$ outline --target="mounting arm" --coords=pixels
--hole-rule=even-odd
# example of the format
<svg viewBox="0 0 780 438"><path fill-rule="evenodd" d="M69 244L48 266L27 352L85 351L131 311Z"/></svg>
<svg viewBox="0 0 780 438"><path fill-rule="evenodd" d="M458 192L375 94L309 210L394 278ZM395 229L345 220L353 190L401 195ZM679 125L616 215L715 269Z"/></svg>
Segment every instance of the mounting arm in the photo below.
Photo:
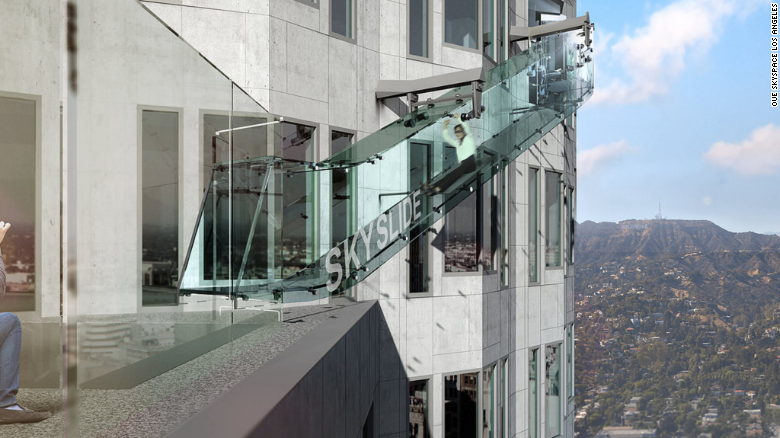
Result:
<svg viewBox="0 0 780 438"><path fill-rule="evenodd" d="M468 70L461 71L414 80L380 80L375 93L376 99L381 101L388 98L403 97L407 98L410 111L414 111L418 106L435 104L441 102L463 99L470 96L474 103L474 116L478 118L481 114L481 97L485 76L482 67ZM460 95L435 99L429 99L423 102L419 103L419 94L429 92L450 89L471 84L472 94L464 96Z"/></svg>
<svg viewBox="0 0 780 438"><path fill-rule="evenodd" d="M580 29L584 31L585 35L585 42L586 46L590 46L592 41L591 38L591 24L588 12L584 16L568 19L558 22L551 23L533 27L520 27L512 26L510 29L510 41L515 42L530 39L538 38L551 35Z"/></svg>

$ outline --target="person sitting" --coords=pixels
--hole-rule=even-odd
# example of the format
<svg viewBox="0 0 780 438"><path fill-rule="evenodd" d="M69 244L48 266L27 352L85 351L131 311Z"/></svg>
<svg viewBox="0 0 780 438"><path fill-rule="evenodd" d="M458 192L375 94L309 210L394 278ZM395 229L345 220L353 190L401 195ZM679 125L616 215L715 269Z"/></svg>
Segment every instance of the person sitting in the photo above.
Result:
<svg viewBox="0 0 780 438"><path fill-rule="evenodd" d="M21 348L22 331L19 319L13 313L0 313L0 424L39 422L50 417L50 412L37 412L23 407L17 403L16 398L19 388L19 363ZM6 290L6 278L5 267L1 249L0 250L0 300L4 297ZM11 224L0 221L0 243L1 245Z"/></svg>

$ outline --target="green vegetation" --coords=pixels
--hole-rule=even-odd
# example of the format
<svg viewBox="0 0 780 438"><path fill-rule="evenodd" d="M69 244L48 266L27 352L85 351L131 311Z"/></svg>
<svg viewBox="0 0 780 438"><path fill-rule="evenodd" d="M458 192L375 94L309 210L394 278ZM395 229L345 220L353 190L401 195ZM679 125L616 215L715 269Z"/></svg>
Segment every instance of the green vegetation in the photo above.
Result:
<svg viewBox="0 0 780 438"><path fill-rule="evenodd" d="M699 220L696 227L684 221L647 221L650 227L636 231L586 222L578 228L577 264L576 375L576 406L580 413L576 428L578 436L593 436L605 426L624 425L657 430L659 437L695 437L702 433L711 433L713 437L771 436L772 423L780 423L780 391L780 338L780 292L778 288L777 249L780 239L756 235L746 239ZM729 235L723 235L719 250L706 250L707 242L713 242L712 234L732 234L734 249L729 248ZM747 239L753 248L742 248Z"/></svg>

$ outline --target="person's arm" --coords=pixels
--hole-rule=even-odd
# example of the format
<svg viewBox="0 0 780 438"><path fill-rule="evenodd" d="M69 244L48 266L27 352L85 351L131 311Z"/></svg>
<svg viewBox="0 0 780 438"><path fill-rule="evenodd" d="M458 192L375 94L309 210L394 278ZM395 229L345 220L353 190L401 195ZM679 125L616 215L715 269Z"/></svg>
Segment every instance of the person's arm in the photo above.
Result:
<svg viewBox="0 0 780 438"><path fill-rule="evenodd" d="M449 134L448 127L450 120L448 119L443 122L443 130L442 134L443 138L447 143L456 148L458 147L460 142L455 139Z"/></svg>
<svg viewBox="0 0 780 438"><path fill-rule="evenodd" d="M1 248L0 250L0 299L2 299L6 292L6 278L5 267L4 263ZM8 224L0 220L0 245L4 239L6 233L12 224Z"/></svg>

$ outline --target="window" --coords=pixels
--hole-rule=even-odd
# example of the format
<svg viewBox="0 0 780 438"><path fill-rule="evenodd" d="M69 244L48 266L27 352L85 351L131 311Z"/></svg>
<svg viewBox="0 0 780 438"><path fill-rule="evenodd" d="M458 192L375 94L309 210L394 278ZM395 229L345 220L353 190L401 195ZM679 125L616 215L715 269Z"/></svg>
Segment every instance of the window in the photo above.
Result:
<svg viewBox="0 0 780 438"><path fill-rule="evenodd" d="M567 207L568 224L567 228L568 258L568 263L573 264L574 262L573 251L574 253L576 223L574 204L574 188L568 188L567 191L568 195L567 198L568 202Z"/></svg>
<svg viewBox="0 0 780 438"><path fill-rule="evenodd" d="M481 253L481 266L483 271L491 270L495 269L496 256L496 252L499 248L498 232L500 228L499 219L498 196L500 193L499 179L497 176L481 187L480 212L480 220L479 224L480 236L479 246Z"/></svg>
<svg viewBox="0 0 780 438"><path fill-rule="evenodd" d="M495 366L490 366L483 371L482 394L483 394L482 405L482 433L481 437L486 438L495 438L496 428L494 407L496 403L495 384Z"/></svg>
<svg viewBox="0 0 780 438"><path fill-rule="evenodd" d="M478 21L478 8L479 4L478 0L444 0L444 41L447 43L471 49L478 49L479 38L478 35L479 30Z"/></svg>
<svg viewBox="0 0 780 438"><path fill-rule="evenodd" d="M495 49L494 26L493 27L494 19L494 0L482 0L482 16L483 52L488 58L493 59L495 58Z"/></svg>
<svg viewBox="0 0 780 438"><path fill-rule="evenodd" d="M528 26L532 27L551 22L558 21L565 19L566 17L562 15L563 2L559 0L528 0Z"/></svg>
<svg viewBox="0 0 780 438"><path fill-rule="evenodd" d="M428 293L428 250L429 246L428 233L417 225L412 233L419 235L409 245L409 293ZM409 169L410 167L408 186L413 191L418 189L424 182L429 181L433 177L432 154L432 144L424 142L409 142ZM422 197L422 211L428 211L428 197Z"/></svg>
<svg viewBox="0 0 780 438"><path fill-rule="evenodd" d="M457 438L476 437L478 432L478 402L477 393L479 372L450 375L444 375L444 438Z"/></svg>
<svg viewBox="0 0 780 438"><path fill-rule="evenodd" d="M546 346L546 415L547 437L554 437L560 435L561 409L561 399L560 395L561 387L560 357L561 343L553 346Z"/></svg>
<svg viewBox="0 0 780 438"><path fill-rule="evenodd" d="M282 195L273 197L277 203L274 208L278 220L281 211L281 219L275 231L275 241L280 243L275 246L275 278L286 278L305 267L312 261L315 242L314 237L316 220L312 203L316 175L312 172L297 172L284 175L277 174L274 192ZM304 124L288 122L282 122L278 144L283 158L302 161L311 161L313 157L313 140L315 128Z"/></svg>
<svg viewBox="0 0 780 438"><path fill-rule="evenodd" d="M499 437L504 438L508 436L508 419L506 415L507 406L508 384L507 376L508 372L508 360L504 358L501 364L501 378L499 386L500 396L499 395L500 404L498 410L499 433L496 435Z"/></svg>
<svg viewBox="0 0 780 438"><path fill-rule="evenodd" d="M529 281L532 283L538 282L538 266L539 256L538 252L539 234L539 226L538 222L539 212L539 170L535 168L529 168L528 197L528 232L529 242L528 246L529 268Z"/></svg>
<svg viewBox="0 0 780 438"><path fill-rule="evenodd" d="M212 197L204 204L203 268L204 280L225 280L238 277L243 261L244 251L248 242L257 205L257 194L238 191L234 193L231 212L229 202L223 202L225 194L217 191L215 186L209 186L210 179L215 178L218 184L226 184L231 176L234 188L261 187L264 175L257 172L250 172L245 168L233 167L232 172L225 167L214 167L218 163L228 163L231 159L230 140L232 136L232 158L236 160L269 155L268 142L269 128L263 127L225 132L215 136L215 132L230 129L231 117L221 114L203 114L203 189L211 191ZM272 259L268 254L268 221L261 221L256 224L255 232L243 278L254 278L267 279ZM266 118L251 116L233 115L232 128L256 125L267 122ZM279 148L278 142L275 138L274 147ZM268 198L263 200L267 209ZM231 223L230 227L218 225Z"/></svg>
<svg viewBox="0 0 780 438"><path fill-rule="evenodd" d="M567 360L569 388L568 397L570 398L574 397L575 388L574 371L574 342L573 338L574 326L573 324L569 326L567 333L568 353Z"/></svg>
<svg viewBox="0 0 780 438"><path fill-rule="evenodd" d="M561 206L561 174L556 172L546 171L545 177L546 228L545 233L547 238L546 243L546 266L553 267L561 266L561 215L562 211Z"/></svg>
<svg viewBox="0 0 780 438"><path fill-rule="evenodd" d="M409 438L427 438L431 437L431 432L429 426L428 391L428 380L409 381Z"/></svg>
<svg viewBox="0 0 780 438"><path fill-rule="evenodd" d="M539 438L538 425L539 421L538 414L538 374L538 358L539 348L530 350L529 355L528 371L529 375L528 386L528 390L529 398L528 402L529 438Z"/></svg>
<svg viewBox="0 0 780 438"><path fill-rule="evenodd" d="M477 192L475 191L454 208L446 213L444 229L444 254L445 272L478 272L477 223Z"/></svg>
<svg viewBox="0 0 780 438"><path fill-rule="evenodd" d="M342 36L349 39L353 39L353 29L354 25L353 20L353 0L331 0L331 31L335 34Z"/></svg>
<svg viewBox="0 0 780 438"><path fill-rule="evenodd" d="M178 181L179 171L179 113L173 112L143 110L141 127L142 153L142 271L142 305L176 305L178 301L177 287L178 281L178 257L179 213Z"/></svg>
<svg viewBox="0 0 780 438"><path fill-rule="evenodd" d="M2 311L34 311L36 304L36 267L35 263L36 255L36 150L38 141L37 114L37 102L33 100L19 99L0 96L0 207L3 221L11 223L12 227L3 241L2 252L6 269L6 295L2 303Z"/></svg>
<svg viewBox="0 0 780 438"><path fill-rule="evenodd" d="M509 173L505 167L500 174L501 191L500 202L501 215L500 216L499 239L501 246L500 254L501 278L501 286L508 286L510 281L509 238L508 228L509 220L509 202L508 191Z"/></svg>
<svg viewBox="0 0 780 438"><path fill-rule="evenodd" d="M332 193L331 202L331 247L335 247L346 239L351 234L350 215L351 210L349 201L351 197L349 180L350 176L346 169L334 169L330 172L331 180L331 189ZM347 149L352 142L353 138L353 134L331 130L331 156L335 155Z"/></svg>
<svg viewBox="0 0 780 438"><path fill-rule="evenodd" d="M423 58L429 58L431 9L432 4L430 0L409 0L408 5L408 19L409 27L408 31L409 49L409 54L415 56Z"/></svg>

